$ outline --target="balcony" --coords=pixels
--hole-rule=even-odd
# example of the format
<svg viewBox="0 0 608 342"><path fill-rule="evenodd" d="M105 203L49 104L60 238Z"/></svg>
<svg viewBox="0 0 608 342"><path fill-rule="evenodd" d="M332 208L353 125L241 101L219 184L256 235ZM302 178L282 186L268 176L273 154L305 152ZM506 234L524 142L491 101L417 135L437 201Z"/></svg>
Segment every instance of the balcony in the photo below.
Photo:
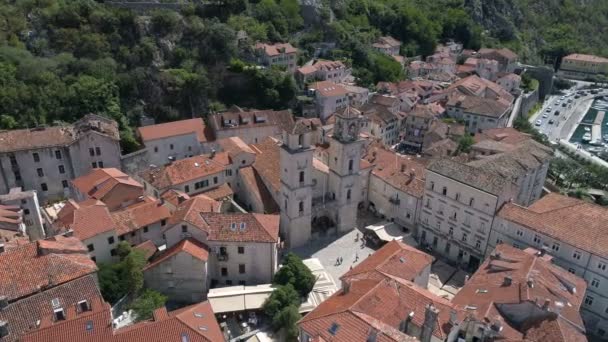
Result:
<svg viewBox="0 0 608 342"><path fill-rule="evenodd" d="M218 253L217 256L218 261L228 261L229 257L228 253Z"/></svg>
<svg viewBox="0 0 608 342"><path fill-rule="evenodd" d="M400 205L400 199L395 197L391 197L387 200L394 205Z"/></svg>

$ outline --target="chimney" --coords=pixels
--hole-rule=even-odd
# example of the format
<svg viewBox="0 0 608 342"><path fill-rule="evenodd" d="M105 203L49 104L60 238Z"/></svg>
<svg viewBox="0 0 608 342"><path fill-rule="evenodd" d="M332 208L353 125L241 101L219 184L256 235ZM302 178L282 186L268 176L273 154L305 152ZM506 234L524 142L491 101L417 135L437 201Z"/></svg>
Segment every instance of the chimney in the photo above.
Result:
<svg viewBox="0 0 608 342"><path fill-rule="evenodd" d="M63 236L66 237L72 237L73 235L73 231L74 230L70 229L64 233Z"/></svg>
<svg viewBox="0 0 608 342"><path fill-rule="evenodd" d="M528 287L530 288L534 288L534 282L533 278L528 278L527 283Z"/></svg>
<svg viewBox="0 0 608 342"><path fill-rule="evenodd" d="M435 308L433 304L428 304L426 307L424 321L421 331L421 335L420 338L421 342L430 342L433 336L433 331L437 323L438 316L439 310Z"/></svg>
<svg viewBox="0 0 608 342"><path fill-rule="evenodd" d="M213 159L215 157L216 151L215 149L212 149L210 155L210 159Z"/></svg>
<svg viewBox="0 0 608 342"><path fill-rule="evenodd" d="M4 310L7 306L8 308L8 298L5 296L0 296L0 311Z"/></svg>
<svg viewBox="0 0 608 342"><path fill-rule="evenodd" d="M471 277L467 274L466 276L465 274L465 280L464 278L465 285L467 283L470 278Z"/></svg>
<svg viewBox="0 0 608 342"><path fill-rule="evenodd" d="M410 311L406 318L403 320L401 330L402 332L407 334L409 329L409 325L413 319L415 313L413 312L415 311Z"/></svg>
<svg viewBox="0 0 608 342"><path fill-rule="evenodd" d="M551 300L548 298L546 298L542 307L543 310L546 311L548 310L551 303Z"/></svg>
<svg viewBox="0 0 608 342"><path fill-rule="evenodd" d="M512 282L512 280L511 276L505 276L503 280L503 286L507 286L505 287L511 286Z"/></svg>
<svg viewBox="0 0 608 342"><path fill-rule="evenodd" d="M1 339L9 334L8 327L8 322L0 320L0 339Z"/></svg>
<svg viewBox="0 0 608 342"><path fill-rule="evenodd" d="M554 310L557 315L559 315L564 307L564 302L560 301L556 301L555 304L555 310Z"/></svg>
<svg viewBox="0 0 608 342"><path fill-rule="evenodd" d="M401 171L403 174L406 170L406 166L403 162L401 165Z"/></svg>
<svg viewBox="0 0 608 342"><path fill-rule="evenodd" d="M165 202L164 198L160 198L158 204L158 206L163 206Z"/></svg>
<svg viewBox="0 0 608 342"><path fill-rule="evenodd" d="M547 251L547 248L544 244L539 251L539 257L541 257L545 255Z"/></svg>
<svg viewBox="0 0 608 342"><path fill-rule="evenodd" d="M5 251L5 247L4 243L0 243L0 253L4 253Z"/></svg>

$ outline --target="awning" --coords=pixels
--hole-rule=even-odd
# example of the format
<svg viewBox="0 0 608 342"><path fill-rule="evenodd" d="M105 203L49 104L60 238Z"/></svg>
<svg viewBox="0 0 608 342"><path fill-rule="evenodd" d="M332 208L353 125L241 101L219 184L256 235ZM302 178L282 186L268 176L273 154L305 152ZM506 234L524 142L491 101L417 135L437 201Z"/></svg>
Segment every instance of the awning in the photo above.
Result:
<svg viewBox="0 0 608 342"><path fill-rule="evenodd" d="M212 289L208 292L208 299L213 309L214 313L234 312L248 310L257 310L262 308L264 302L271 294L274 289L270 284L265 285L251 286L236 286Z"/></svg>
<svg viewBox="0 0 608 342"><path fill-rule="evenodd" d="M394 240L401 241L403 238L403 232L401 227L394 223L385 223L387 224L373 225L367 226L366 229L375 233L378 238L384 241L390 242Z"/></svg>

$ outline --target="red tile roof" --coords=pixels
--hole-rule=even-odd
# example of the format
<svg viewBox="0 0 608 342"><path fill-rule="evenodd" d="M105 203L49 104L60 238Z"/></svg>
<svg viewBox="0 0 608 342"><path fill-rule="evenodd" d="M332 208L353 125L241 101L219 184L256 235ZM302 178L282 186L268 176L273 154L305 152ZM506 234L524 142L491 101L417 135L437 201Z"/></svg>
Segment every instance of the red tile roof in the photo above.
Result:
<svg viewBox="0 0 608 342"><path fill-rule="evenodd" d="M102 300L100 292L97 286L96 276L88 275L48 289L12 303L7 307L0 310L0 321L7 321L9 335L2 338L2 342L11 342L18 341L22 335L35 329L40 320L53 314L53 309L52 301L55 299L64 310L70 310L76 306L81 300L87 300L89 303Z"/></svg>
<svg viewBox="0 0 608 342"><path fill-rule="evenodd" d="M262 203L264 208L264 213L274 214L279 212L279 208L272 195L264 183L261 177L256 170L252 167L246 167L240 169L240 176L243 182L243 186L245 186L250 196L256 197L258 201Z"/></svg>
<svg viewBox="0 0 608 342"><path fill-rule="evenodd" d="M165 230L170 229L172 226L181 222L186 222L199 227L205 224L200 214L202 212L220 212L221 203L212 199L205 195L198 195L187 200L177 206L173 214L169 220L169 224Z"/></svg>
<svg viewBox="0 0 608 342"><path fill-rule="evenodd" d="M352 281L347 291L340 290L323 302L299 322L299 327L311 336L320 336L329 341L366 341L371 328L381 325L391 328L379 330L379 335L388 335L382 339L388 341L396 341L407 340L408 336L398 330L402 322L410 313L414 312L411 323L420 328L423 324L427 305L432 304L439 312L438 318L432 334L439 339L445 339L452 326L449 322L450 312L454 310L457 317L464 318L464 312L454 308L450 302L431 293L406 280L394 279L360 279ZM333 324L340 325L334 335L329 331ZM355 316L360 319L355 319L351 315Z"/></svg>
<svg viewBox="0 0 608 342"><path fill-rule="evenodd" d="M431 265L434 260L433 257L417 249L398 241L391 241L378 250L355 267L343 275L340 279L344 281L352 281L352 279L370 278L377 279L395 277L406 280L413 281L423 270Z"/></svg>
<svg viewBox="0 0 608 342"><path fill-rule="evenodd" d="M282 53L288 54L293 53L297 53L298 49L294 48L290 43L277 43L273 44L257 43L256 46L256 50L260 50L264 52L267 56L276 56Z"/></svg>
<svg viewBox="0 0 608 342"><path fill-rule="evenodd" d="M348 91L341 85L335 83L331 81L320 81L311 84L308 88L314 89L323 96L325 97L344 96L348 94Z"/></svg>
<svg viewBox="0 0 608 342"><path fill-rule="evenodd" d="M498 213L500 218L510 221L569 244L579 249L584 250L604 258L608 258L608 236L606 226L608 219L608 209L604 207L573 198L554 193L551 193L543 197L527 208L511 203L505 204Z"/></svg>
<svg viewBox="0 0 608 342"><path fill-rule="evenodd" d="M210 198L216 201L222 201L226 199L227 197L231 197L234 194L233 191L228 184L225 183L215 188L205 191L200 194Z"/></svg>
<svg viewBox="0 0 608 342"><path fill-rule="evenodd" d="M199 142L204 142L208 141L205 131L205 124L202 118L195 118L193 119L182 120L159 124L151 125L138 128L138 131L144 143L153 140L195 133Z"/></svg>
<svg viewBox="0 0 608 342"><path fill-rule="evenodd" d="M157 248L153 241L149 240L146 240L146 241L140 244L133 247L135 249L140 251L144 253L146 259L148 260L157 252Z"/></svg>
<svg viewBox="0 0 608 342"><path fill-rule="evenodd" d="M94 199L90 199L79 203L69 200L58 213L58 219L54 224L55 227L62 230L69 229L73 230L74 236L83 241L92 237L115 229L115 224L110 214L106 205L100 201Z"/></svg>
<svg viewBox="0 0 608 342"><path fill-rule="evenodd" d="M133 190L128 190L134 192L132 196L135 199L143 194L143 186L125 173L115 168L104 168L102 169L95 169L86 175L76 178L71 181L73 185L80 193L85 194L93 198L105 201L107 195L109 195L113 190L118 189L121 193L127 191L125 188L118 188L118 186L123 185L129 188L133 188Z"/></svg>
<svg viewBox="0 0 608 342"><path fill-rule="evenodd" d="M8 300L12 301L67 282L96 272L97 268L95 264L90 258L81 242L76 238L68 238L63 237L53 239L49 242L34 242L0 253L0 295L6 296Z"/></svg>
<svg viewBox="0 0 608 342"><path fill-rule="evenodd" d="M165 261L178 254L184 252L189 254L193 257L201 261L205 262L208 260L209 252L209 248L204 244L195 239L190 238L179 241L179 243L173 246L162 253L152 260L149 264L144 267L144 271L155 267L159 265Z"/></svg>
<svg viewBox="0 0 608 342"><path fill-rule="evenodd" d="M279 144L276 140L269 137L264 140L260 143L251 145L256 154L256 158L253 166L263 180L266 185L270 187L269 191L276 193L280 191L281 184L280 183L280 161Z"/></svg>
<svg viewBox="0 0 608 342"><path fill-rule="evenodd" d="M107 303L92 302L92 311L80 313L69 319L49 324L23 337L22 341L29 342L67 341L122 342L181 342L185 341L194 342L209 342L224 341L223 335L209 303L203 302L170 312L163 308L157 309L152 320L142 322L123 328L115 330L112 327L112 320L110 308Z"/></svg>
<svg viewBox="0 0 608 342"><path fill-rule="evenodd" d="M226 151L231 158L233 158L237 155L241 153L247 153L254 154L255 152L239 137L229 137L231 138L226 138L218 140L217 142L225 153Z"/></svg>
<svg viewBox="0 0 608 342"><path fill-rule="evenodd" d="M411 156L406 157L387 150L380 143L373 143L368 148L362 159L370 164L375 165L372 174L386 182L392 186L420 199L424 193L424 188L425 166L427 163L421 159Z"/></svg>
<svg viewBox="0 0 608 342"><path fill-rule="evenodd" d="M279 238L279 215L269 215L253 213L232 213L228 214L212 213L200 213L206 225L200 228L208 232L208 241L215 241L255 242L277 243Z"/></svg>
<svg viewBox="0 0 608 342"><path fill-rule="evenodd" d="M157 189L163 189L195 180L205 177L223 172L230 161L226 152L216 153L213 157L210 155L201 155L179 160L163 166L141 172L138 176Z"/></svg>
<svg viewBox="0 0 608 342"><path fill-rule="evenodd" d="M498 245L493 253L486 260L453 299L452 303L462 308L479 320L493 323L499 322L503 328L500 334L502 338L518 340L526 338L535 341L548 341L544 339L533 339L542 336L555 336L551 341L584 341L584 326L579 311L587 285L584 280L552 264L548 258L538 256L533 249L524 251L507 245ZM553 330L561 325L549 324L554 319L565 320L559 324L572 325L578 332L576 339L566 339L558 338L561 333L555 334L544 329ZM569 336L573 332L568 328L563 334ZM548 309L541 309L547 299ZM505 277L509 277L510 284L505 283Z"/></svg>
<svg viewBox="0 0 608 342"><path fill-rule="evenodd" d="M111 212L111 218L116 228L117 235L122 235L140 229L144 227L170 218L171 214L169 210L166 206L162 205L160 201L156 200L151 197L145 197L143 202L136 203L119 211Z"/></svg>
<svg viewBox="0 0 608 342"><path fill-rule="evenodd" d="M271 126L275 126L278 133L291 130L294 124L294 119L292 113L288 110L275 111L273 110L254 110L256 109L246 110L235 106L229 111L220 113L209 116L208 120L215 130L235 130L245 128L251 128Z"/></svg>
<svg viewBox="0 0 608 342"><path fill-rule="evenodd" d="M67 146L92 131L109 137L114 140L119 141L119 136L118 127L115 121L92 114L89 114L76 122L72 125L68 125L38 128L0 131L0 152L5 152L34 149L39 149L60 146Z"/></svg>

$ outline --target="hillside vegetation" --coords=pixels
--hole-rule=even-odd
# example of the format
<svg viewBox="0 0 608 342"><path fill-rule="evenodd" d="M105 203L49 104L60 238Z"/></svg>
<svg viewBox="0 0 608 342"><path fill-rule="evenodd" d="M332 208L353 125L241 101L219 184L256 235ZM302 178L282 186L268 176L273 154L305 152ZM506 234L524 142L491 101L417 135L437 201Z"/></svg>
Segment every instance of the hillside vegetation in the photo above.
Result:
<svg viewBox="0 0 608 342"><path fill-rule="evenodd" d="M431 54L438 43L451 38L464 43L465 47L476 49L483 45L507 45L519 52L529 61L539 61L548 56L556 57L572 51L605 52L607 12L608 2L599 0L576 1L572 0L433 0L314 0L316 20L305 22L298 0L224 0L212 5L189 5L178 11L158 10L143 14L115 8L92 0L11 0L0 3L0 129L9 129L73 121L87 113L94 112L114 118L120 125L123 147L126 152L138 148L133 132L143 114L153 117L159 122L204 115L234 104L257 108L288 108L294 106L297 89L292 77L277 69L260 69L249 66L252 60L252 43L256 41L289 41L300 49L300 63L312 58L318 42L336 43L337 48L320 57L339 59L351 66L361 85L370 86L381 80L392 81L405 77L401 67L392 59L371 50L370 45L380 35L389 34L404 42L402 53L408 56ZM236 38L239 31L246 31L248 39L239 45Z"/></svg>

